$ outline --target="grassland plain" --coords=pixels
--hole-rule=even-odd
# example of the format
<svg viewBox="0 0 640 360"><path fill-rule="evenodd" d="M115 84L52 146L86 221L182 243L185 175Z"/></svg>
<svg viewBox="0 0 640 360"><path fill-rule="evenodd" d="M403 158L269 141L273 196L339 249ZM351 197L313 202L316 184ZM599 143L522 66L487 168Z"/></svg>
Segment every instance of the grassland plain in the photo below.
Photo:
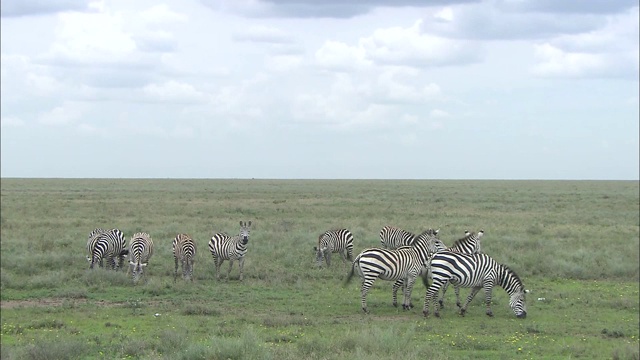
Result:
<svg viewBox="0 0 640 360"><path fill-rule="evenodd" d="M0 225L1 359L365 359L461 359L639 359L639 262L640 214L639 182L631 181L239 180L1 179ZM330 268L317 268L312 249L321 231L339 227L349 228L355 237L355 252L379 244L378 233L383 225L393 225L417 232L430 227L441 229L440 238L449 245L467 230L485 230L482 250L516 270L529 290L527 319L517 319L508 307L508 295L500 288L494 289L494 318L486 317L480 292L463 318L456 314L452 289L447 295L441 319L421 316L425 287L417 283L412 297L416 308L406 312L391 306L391 282L377 281L368 298L371 315L361 314L359 281L342 286L349 267L336 255ZM86 235L96 227L118 227L129 237L137 231L149 231L157 248L144 280L136 286L124 272L89 270L85 255ZM253 222L243 281L239 282L236 262L229 280L216 281L213 262L206 245L214 231L238 232L240 219ZM179 231L191 234L198 244L194 282L174 281L171 241Z"/></svg>

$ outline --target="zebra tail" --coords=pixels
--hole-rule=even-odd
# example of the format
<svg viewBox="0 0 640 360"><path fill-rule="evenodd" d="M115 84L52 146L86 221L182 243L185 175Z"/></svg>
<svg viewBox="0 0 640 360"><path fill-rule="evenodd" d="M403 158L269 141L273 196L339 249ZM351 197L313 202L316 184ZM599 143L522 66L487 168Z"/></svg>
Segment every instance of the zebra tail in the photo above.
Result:
<svg viewBox="0 0 640 360"><path fill-rule="evenodd" d="M352 278L354 274L355 260L352 264L351 270L348 275L345 281L344 282L343 286L345 286L345 287L350 283Z"/></svg>
<svg viewBox="0 0 640 360"><path fill-rule="evenodd" d="M421 275L422 279L422 282L427 289L428 289L430 285L429 284L429 276L428 271Z"/></svg>

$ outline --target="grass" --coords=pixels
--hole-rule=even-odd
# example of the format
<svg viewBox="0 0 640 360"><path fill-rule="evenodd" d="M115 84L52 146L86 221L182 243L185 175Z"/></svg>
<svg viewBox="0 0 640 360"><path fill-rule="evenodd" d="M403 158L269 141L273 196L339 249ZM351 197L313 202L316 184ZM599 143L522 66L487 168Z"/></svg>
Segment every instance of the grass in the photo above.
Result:
<svg viewBox="0 0 640 360"><path fill-rule="evenodd" d="M157 359L383 359L401 355L404 359L512 358L559 359L580 358L638 359L639 333L639 239L640 235L639 184L632 181L473 181L275 180L125 180L1 179L0 226L0 278L2 359L128 358ZM416 233L429 227L440 228L441 240L450 245L467 230L486 230L481 249L516 271L530 290L527 320L516 319L508 307L508 296L501 288L494 289L494 318L485 317L481 292L470 306L464 319L455 313L453 290L447 296L441 319L421 317L425 288L417 283L412 298L418 308L405 312L391 306L391 282L377 281L368 298L371 315L361 314L358 280L345 288L341 285L350 266L337 257L330 268L316 268L313 248L320 232L344 226L354 234L356 252L379 244L378 233L383 225L395 225ZM157 250L146 269L147 276L136 286L125 273L96 269L90 272L85 257L87 234L96 227L119 227L127 237L142 230L151 234ZM238 281L237 261L228 280L216 281L213 261L206 245L213 232L237 233L240 219L253 221L243 282ZM179 231L191 234L198 244L193 283L173 280L172 240ZM224 278L228 265L226 261L222 268Z"/></svg>

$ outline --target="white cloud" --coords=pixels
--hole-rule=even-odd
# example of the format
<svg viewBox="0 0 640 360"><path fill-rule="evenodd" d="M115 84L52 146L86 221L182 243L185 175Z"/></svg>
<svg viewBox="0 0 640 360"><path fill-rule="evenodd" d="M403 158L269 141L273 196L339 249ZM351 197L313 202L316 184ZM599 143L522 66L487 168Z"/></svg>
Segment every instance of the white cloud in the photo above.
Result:
<svg viewBox="0 0 640 360"><path fill-rule="evenodd" d="M256 42L260 43L281 44L293 43L293 39L289 34L282 30L274 27L254 25L240 31L235 32L232 37L237 41Z"/></svg>
<svg viewBox="0 0 640 360"><path fill-rule="evenodd" d="M152 24L165 25L171 23L187 22L189 17L185 14L176 12L170 9L168 5L164 4L159 4L145 10L141 12L140 16L141 20L147 24Z"/></svg>
<svg viewBox="0 0 640 360"><path fill-rule="evenodd" d="M323 68L339 71L346 71L353 70L371 65L370 61L365 59L365 52L363 48L357 47L352 47L344 43L336 41L328 40L316 51L315 56L316 63Z"/></svg>
<svg viewBox="0 0 640 360"><path fill-rule="evenodd" d="M451 116L449 113L443 110L438 109L434 109L429 113L430 117L435 118L447 118Z"/></svg>
<svg viewBox="0 0 640 360"><path fill-rule="evenodd" d="M303 60L301 56L287 55L276 55L274 56L268 56L265 61L265 66L268 70L276 72L281 72L290 71L297 68L301 65Z"/></svg>
<svg viewBox="0 0 640 360"><path fill-rule="evenodd" d="M202 102L206 100L206 95L196 89L190 84L185 83L172 80L170 80L160 84L153 83L145 86L142 90L145 95L151 100L161 102L193 103Z"/></svg>
<svg viewBox="0 0 640 360"><path fill-rule="evenodd" d="M25 126L25 122L21 119L16 117L8 116L2 116L0 119L0 123L2 128L19 127Z"/></svg>
<svg viewBox="0 0 640 360"><path fill-rule="evenodd" d="M73 124L82 117L86 110L86 106L76 102L71 102L65 101L62 105L58 106L47 112L42 113L37 117L40 124L51 126L64 126Z"/></svg>

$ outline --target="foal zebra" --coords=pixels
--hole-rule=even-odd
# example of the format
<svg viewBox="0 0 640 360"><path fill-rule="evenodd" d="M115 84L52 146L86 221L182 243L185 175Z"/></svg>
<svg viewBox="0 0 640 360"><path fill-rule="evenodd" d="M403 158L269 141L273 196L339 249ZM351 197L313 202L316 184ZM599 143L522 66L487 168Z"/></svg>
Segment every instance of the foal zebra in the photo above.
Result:
<svg viewBox="0 0 640 360"><path fill-rule="evenodd" d="M143 275L144 270L153 254L154 246L152 239L148 233L136 233L130 238L129 245L129 269L132 273L133 279L134 282L138 282L141 275Z"/></svg>
<svg viewBox="0 0 640 360"><path fill-rule="evenodd" d="M122 232L118 229L112 229L96 235L91 254L91 260L90 269L92 269L96 263L101 264L102 260L106 258L108 266L112 269L122 268L124 261L124 257L128 254L128 250L126 247L126 240ZM115 261L116 257L118 260L117 268Z"/></svg>
<svg viewBox="0 0 640 360"><path fill-rule="evenodd" d="M180 262L182 270L182 275L185 280L193 281L193 269L196 252L196 245L192 238L189 235L180 233L176 236L172 243L172 250L174 257L175 264L174 281L175 283L178 272L178 263Z"/></svg>
<svg viewBox="0 0 640 360"><path fill-rule="evenodd" d="M243 280L243 274L244 258L247 251L247 246L249 239L251 221L247 222L240 221L240 230L239 235L231 237L225 233L217 233L213 235L208 245L214 260L216 269L216 278L220 279L220 268L225 259L230 261L229 268L227 275L227 279L229 279L234 260L239 260L239 280Z"/></svg>
<svg viewBox="0 0 640 360"><path fill-rule="evenodd" d="M342 255L343 261L352 261L353 245L353 235L348 229L339 229L337 230L329 230L320 235L318 239L318 246L313 248L316 253L316 260L319 266L321 266L323 258L325 259L327 266L330 266L330 261L331 253L339 253Z"/></svg>
<svg viewBox="0 0 640 360"><path fill-rule="evenodd" d="M464 254L448 251L442 251L435 254L431 260L431 269L433 282L426 292L424 302L423 313L426 318L429 314L429 306L434 300L443 284L450 282L455 286L473 288L460 310L460 314L464 315L469 304L482 287L485 292L486 314L493 317L491 307L492 290L495 285L501 285L510 296L509 306L518 318L525 318L527 314L525 294L528 293L519 277L510 269L506 266L498 263L492 258L485 254ZM439 304L435 304L434 316L439 317Z"/></svg>
<svg viewBox="0 0 640 360"><path fill-rule="evenodd" d="M380 232L380 240L383 248L391 249L395 249L401 246L407 246L412 245L415 240L416 235L410 232L391 226L384 226ZM439 228L438 230L432 230L434 233L434 237L439 232Z"/></svg>
<svg viewBox="0 0 640 360"><path fill-rule="evenodd" d="M480 240L484 234L484 230L480 230L477 234L470 232L467 230L464 237L455 241L453 245L445 250L466 254L476 254L481 252L481 244ZM441 294L438 301L441 308L445 307L444 306L443 300L449 284L448 282L443 284ZM454 290L456 295L456 304L459 309L461 307L459 294L460 290L460 286L454 286Z"/></svg>
<svg viewBox="0 0 640 360"><path fill-rule="evenodd" d="M436 232L430 229L421 234L416 238L413 246L404 246L397 249L388 249L372 248L363 250L354 260L351 270L344 284L349 284L356 270L362 281L361 296L362 311L368 313L366 298L368 292L377 278L393 281L403 279L403 309L409 309L411 305L411 294L413 286L417 277L428 265L430 257L440 248L445 248L444 244L435 237Z"/></svg>

